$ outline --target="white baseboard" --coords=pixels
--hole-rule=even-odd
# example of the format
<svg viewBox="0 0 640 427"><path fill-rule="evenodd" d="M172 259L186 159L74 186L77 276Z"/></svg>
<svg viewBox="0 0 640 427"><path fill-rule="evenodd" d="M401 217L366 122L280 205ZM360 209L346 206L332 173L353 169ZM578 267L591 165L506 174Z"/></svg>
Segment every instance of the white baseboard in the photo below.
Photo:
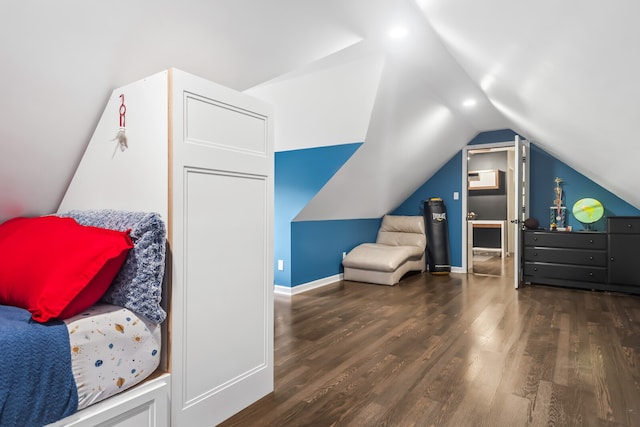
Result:
<svg viewBox="0 0 640 427"><path fill-rule="evenodd" d="M343 280L343 274L341 273L336 275L327 277L303 284L292 287L288 287L279 285L274 285L274 292L275 294L291 296L307 291L321 287ZM463 269L460 267L451 267L451 273L464 273Z"/></svg>
<svg viewBox="0 0 640 427"><path fill-rule="evenodd" d="M331 284L341 280L343 280L343 273L327 277L303 284L292 287L281 286L276 284L274 287L274 294L286 295L290 296Z"/></svg>

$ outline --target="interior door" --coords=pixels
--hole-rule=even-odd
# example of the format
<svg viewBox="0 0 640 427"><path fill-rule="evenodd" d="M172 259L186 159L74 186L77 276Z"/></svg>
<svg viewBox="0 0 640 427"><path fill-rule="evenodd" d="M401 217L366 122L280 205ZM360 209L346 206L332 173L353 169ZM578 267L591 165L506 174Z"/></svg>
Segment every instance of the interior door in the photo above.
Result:
<svg viewBox="0 0 640 427"><path fill-rule="evenodd" d="M517 188L515 200L514 201L515 205L514 210L516 217L511 222L514 239L514 286L517 290L521 282L521 265L522 237L521 228L524 221L529 215L529 153L529 142L520 138L517 134L515 140L514 160L516 184Z"/></svg>

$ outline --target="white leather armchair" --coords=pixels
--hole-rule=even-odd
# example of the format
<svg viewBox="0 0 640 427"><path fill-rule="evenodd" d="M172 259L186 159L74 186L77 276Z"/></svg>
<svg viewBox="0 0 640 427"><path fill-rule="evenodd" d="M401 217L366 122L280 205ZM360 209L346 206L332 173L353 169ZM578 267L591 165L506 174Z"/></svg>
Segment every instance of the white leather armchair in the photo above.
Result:
<svg viewBox="0 0 640 427"><path fill-rule="evenodd" d="M395 285L408 271L425 271L425 258L426 240L424 220L422 216L406 216L384 215L375 243L362 243L349 252L342 262L344 269L344 280L364 282L388 285Z"/></svg>

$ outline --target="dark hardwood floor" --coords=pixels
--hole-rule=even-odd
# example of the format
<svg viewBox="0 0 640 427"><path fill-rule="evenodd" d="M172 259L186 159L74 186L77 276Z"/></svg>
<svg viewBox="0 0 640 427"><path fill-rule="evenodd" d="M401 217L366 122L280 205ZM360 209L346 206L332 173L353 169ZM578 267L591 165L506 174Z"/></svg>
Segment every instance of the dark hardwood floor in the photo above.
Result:
<svg viewBox="0 0 640 427"><path fill-rule="evenodd" d="M473 270L474 274L479 275L501 276L507 274L512 275L512 257L501 258L500 254L479 254L473 256Z"/></svg>
<svg viewBox="0 0 640 427"><path fill-rule="evenodd" d="M221 426L624 426L640 426L640 297L530 285L514 290L509 262L500 266L503 276L454 274L438 277L429 273L410 275L394 287L343 281L291 297L275 296L275 391L225 422Z"/></svg>

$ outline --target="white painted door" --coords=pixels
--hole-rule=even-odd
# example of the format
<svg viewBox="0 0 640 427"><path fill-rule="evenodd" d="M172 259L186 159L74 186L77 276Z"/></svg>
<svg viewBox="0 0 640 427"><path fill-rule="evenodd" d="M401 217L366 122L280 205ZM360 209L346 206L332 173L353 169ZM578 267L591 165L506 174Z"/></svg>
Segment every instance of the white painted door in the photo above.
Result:
<svg viewBox="0 0 640 427"><path fill-rule="evenodd" d="M272 114L269 106L249 96L172 69L170 99L172 122L171 158L171 246L173 257L171 322L172 426L214 426L273 390L273 178Z"/></svg>
<svg viewBox="0 0 640 427"><path fill-rule="evenodd" d="M514 210L516 217L511 219L511 223L514 239L514 285L517 290L521 281L521 257L522 246L521 242L522 238L521 228L524 221L529 215L529 142L520 138L520 136L516 134L515 139L514 159L516 184L517 187Z"/></svg>

